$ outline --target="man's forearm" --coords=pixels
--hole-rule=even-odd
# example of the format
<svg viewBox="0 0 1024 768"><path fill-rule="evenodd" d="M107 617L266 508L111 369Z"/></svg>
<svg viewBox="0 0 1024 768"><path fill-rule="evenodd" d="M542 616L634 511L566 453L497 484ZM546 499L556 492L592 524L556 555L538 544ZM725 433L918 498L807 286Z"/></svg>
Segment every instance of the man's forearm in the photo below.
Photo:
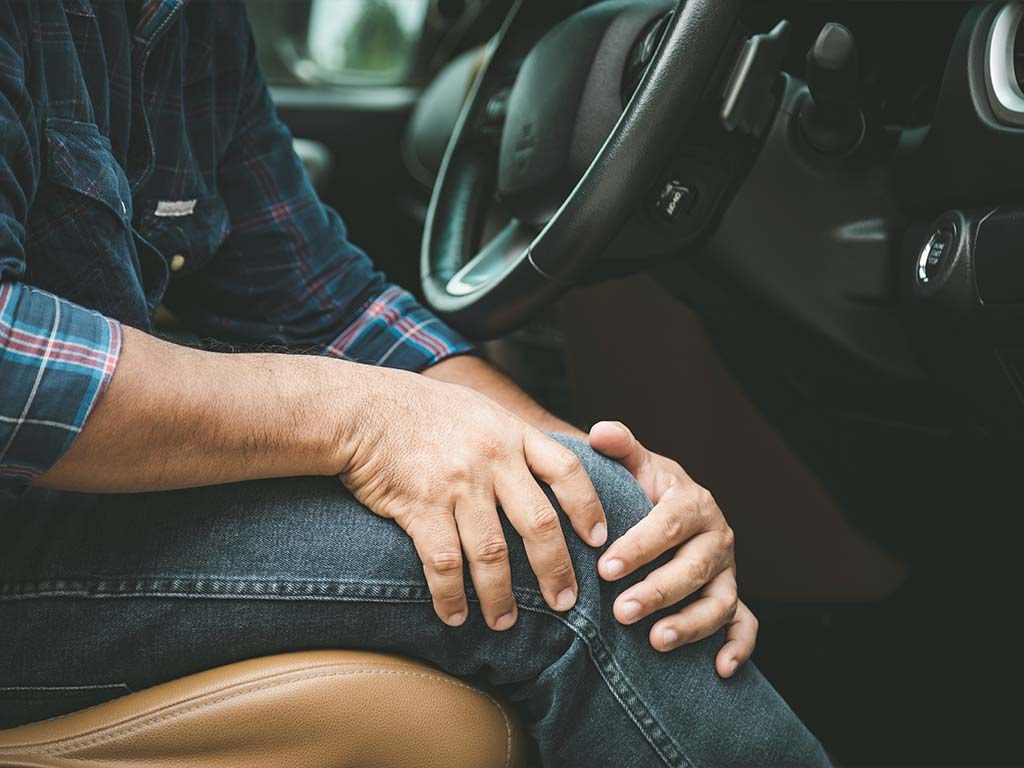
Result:
<svg viewBox="0 0 1024 768"><path fill-rule="evenodd" d="M174 345L125 326L122 355L109 386L74 443L58 463L35 481L40 486L87 492L127 492L161 490L263 478L337 473L345 466L346 452L359 442L360 421L374 408L387 376L400 373L318 356L263 354L220 354ZM579 430L547 412L500 372L477 357L461 356L448 359L424 371L427 377L477 390L538 429L583 436Z"/></svg>
<svg viewBox="0 0 1024 768"><path fill-rule="evenodd" d="M90 492L119 492L169 489L259 478L334 473L343 465L345 445L351 445L358 427L360 409L370 407L375 369L324 357L263 354L219 354L173 345L125 326L123 351L113 378L75 442L59 462L35 482L43 486Z"/></svg>
<svg viewBox="0 0 1024 768"><path fill-rule="evenodd" d="M577 428L548 412L531 398L507 377L482 359L468 354L447 359L423 371L425 375L435 379L468 387L486 395L536 428L565 434L586 439L586 435Z"/></svg>

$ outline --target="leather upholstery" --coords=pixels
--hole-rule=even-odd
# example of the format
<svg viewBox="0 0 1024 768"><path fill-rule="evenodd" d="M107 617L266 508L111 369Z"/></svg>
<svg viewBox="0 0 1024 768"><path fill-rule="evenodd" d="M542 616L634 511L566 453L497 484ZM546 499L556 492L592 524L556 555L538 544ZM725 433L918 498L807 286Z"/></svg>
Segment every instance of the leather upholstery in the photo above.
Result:
<svg viewBox="0 0 1024 768"><path fill-rule="evenodd" d="M0 766L43 768L150 768L220 768L240 766L247 768L431 768L523 768L524 736L510 713L493 697L422 663L380 654L346 651L320 651L287 654L241 662L176 680L69 715L0 732Z"/></svg>

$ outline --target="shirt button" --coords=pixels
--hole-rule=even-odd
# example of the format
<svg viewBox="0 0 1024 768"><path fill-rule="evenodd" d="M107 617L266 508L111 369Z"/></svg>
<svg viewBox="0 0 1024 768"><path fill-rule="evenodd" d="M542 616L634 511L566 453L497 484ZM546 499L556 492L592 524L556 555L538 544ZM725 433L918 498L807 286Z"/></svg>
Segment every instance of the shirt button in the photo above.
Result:
<svg viewBox="0 0 1024 768"><path fill-rule="evenodd" d="M122 214L123 215L127 215L127 207L123 199L120 203Z"/></svg>
<svg viewBox="0 0 1024 768"><path fill-rule="evenodd" d="M185 257L181 254L176 254L171 257L169 265L170 270L176 272L182 269L185 264Z"/></svg>

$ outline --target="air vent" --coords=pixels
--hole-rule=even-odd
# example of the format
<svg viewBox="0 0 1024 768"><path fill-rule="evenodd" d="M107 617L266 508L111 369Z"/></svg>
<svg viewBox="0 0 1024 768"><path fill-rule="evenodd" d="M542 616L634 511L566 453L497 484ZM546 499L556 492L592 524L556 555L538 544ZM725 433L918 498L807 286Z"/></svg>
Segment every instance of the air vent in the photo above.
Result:
<svg viewBox="0 0 1024 768"><path fill-rule="evenodd" d="M990 33L986 52L987 64L985 69L987 90L993 111L1002 122L1011 125L1024 127L1024 0L1012 0L1003 5L996 13Z"/></svg>

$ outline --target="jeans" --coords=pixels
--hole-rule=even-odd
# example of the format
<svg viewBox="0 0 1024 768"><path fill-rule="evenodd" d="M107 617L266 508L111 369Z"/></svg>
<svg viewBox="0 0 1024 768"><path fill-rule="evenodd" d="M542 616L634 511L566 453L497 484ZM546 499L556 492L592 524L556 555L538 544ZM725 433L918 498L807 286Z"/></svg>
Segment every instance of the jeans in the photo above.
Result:
<svg viewBox="0 0 1024 768"><path fill-rule="evenodd" d="M150 494L80 498L31 490L15 508L0 513L0 727L56 714L198 671L252 657L303 649L346 648L384 651L419 658L447 672L495 690L513 703L537 746L542 766L827 766L823 749L757 669L749 662L729 681L718 678L713 663L723 635L665 654L652 650L647 635L657 615L630 627L618 624L610 610L617 594L640 576L609 584L596 575L598 551L582 543L562 517L580 588L577 605L567 613L554 612L544 604L519 536L505 523L519 616L513 628L500 634L485 626L468 579L471 615L463 626L451 629L436 618L414 546L398 526L367 511L334 478L292 478ZM573 439L557 437L580 456L604 504L611 541L648 513L651 503L627 471Z"/></svg>

